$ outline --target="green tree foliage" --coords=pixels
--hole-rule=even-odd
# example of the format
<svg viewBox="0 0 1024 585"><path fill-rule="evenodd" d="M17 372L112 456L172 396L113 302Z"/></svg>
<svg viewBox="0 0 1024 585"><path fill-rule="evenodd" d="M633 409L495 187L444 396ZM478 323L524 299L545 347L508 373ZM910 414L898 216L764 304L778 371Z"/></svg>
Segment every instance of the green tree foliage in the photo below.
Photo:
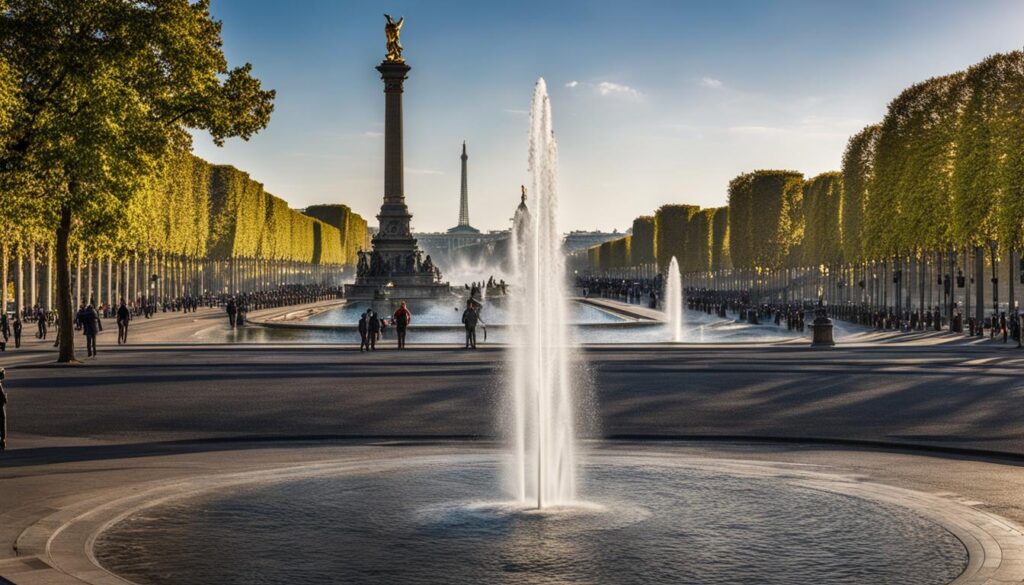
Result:
<svg viewBox="0 0 1024 585"><path fill-rule="evenodd" d="M599 270L605 273L613 267L612 262L613 257L612 250L612 245L611 241L606 241L598 246L599 252Z"/></svg>
<svg viewBox="0 0 1024 585"><path fill-rule="evenodd" d="M730 208L727 206L716 208L714 215L712 228L711 263L711 270L715 271L728 269L732 269L732 262L730 246Z"/></svg>
<svg viewBox="0 0 1024 585"><path fill-rule="evenodd" d="M1023 172L1021 168L1024 122L1020 107L1024 86L1024 52L1014 51L1009 53L993 55L967 70L964 81L966 100L957 135L956 161L953 172L953 240L960 245L982 246L991 240L999 241L1004 249L1019 249L1024 207Z"/></svg>
<svg viewBox="0 0 1024 585"><path fill-rule="evenodd" d="M632 236L625 236L625 237L613 240L608 243L609 260L608 264L610 268L623 268L631 265L631 252Z"/></svg>
<svg viewBox="0 0 1024 585"><path fill-rule="evenodd" d="M682 264L684 272L705 272L710 270L712 261L712 228L716 209L710 208L701 210L693 215L689 220L686 235L684 260Z"/></svg>
<svg viewBox="0 0 1024 585"><path fill-rule="evenodd" d="M601 269L601 250L600 245L596 246L593 246L587 249L587 254L588 264L591 269L596 271Z"/></svg>
<svg viewBox="0 0 1024 585"><path fill-rule="evenodd" d="M744 269L754 268L753 229L753 221L754 215L752 185L753 173L746 173L738 176L731 180L728 187L729 227L729 236L728 240L731 258L734 267Z"/></svg>
<svg viewBox="0 0 1024 585"><path fill-rule="evenodd" d="M669 204L659 208L655 214L654 230L655 252L660 269L665 271L672 257L676 257L678 262L683 263L685 252L686 235L689 228L688 224L692 216L699 212L699 206L691 205Z"/></svg>
<svg viewBox="0 0 1024 585"><path fill-rule="evenodd" d="M841 234L843 255L847 261L857 262L866 259L868 244L864 240L866 222L865 217L867 203L870 198L871 186L874 179L875 156L880 129L880 125L870 125L851 137L844 153L842 169L842 201Z"/></svg>
<svg viewBox="0 0 1024 585"><path fill-rule="evenodd" d="M753 206L751 236L751 248L753 265L757 267L772 269L782 268L789 259L790 251L802 242L804 228L802 203L803 195L803 176L800 172L780 170L761 170L754 172L751 181L751 201Z"/></svg>
<svg viewBox="0 0 1024 585"><path fill-rule="evenodd" d="M827 172L816 176L804 183L804 213L805 229L802 247L803 264L807 266L824 265L838 265L843 261L841 236L842 222L842 174L838 172Z"/></svg>
<svg viewBox="0 0 1024 585"><path fill-rule="evenodd" d="M340 242L345 260L345 264L355 265L358 251L365 247L367 228L366 220L345 205L335 204L309 206L305 209L304 213L337 228L340 233Z"/></svg>
<svg viewBox="0 0 1024 585"><path fill-rule="evenodd" d="M654 216L642 216L634 219L632 226L631 255L631 261L633 265L637 265L655 262L654 243L654 224L655 220Z"/></svg>
<svg viewBox="0 0 1024 585"><path fill-rule="evenodd" d="M9 0L0 16L0 60L15 70L19 104L0 150L0 169L30 176L44 185L45 210L56 219L56 235L58 307L61 330L71 331L69 244L74 229L86 238L117 232L117 214L132 200L171 149L189 144L189 128L207 130L217 145L233 135L246 139L268 124L274 93L263 90L248 64L230 70L221 48L220 23L211 18L208 0L136 0ZM60 362L74 360L73 335L61 336Z"/></svg>
<svg viewBox="0 0 1024 585"><path fill-rule="evenodd" d="M875 163L875 175L872 187L874 197L868 199L865 214L869 252L876 257L922 249L934 249L951 241L952 173L956 151L955 143L965 85L963 73L929 79L913 86L903 92L890 104L879 133Z"/></svg>

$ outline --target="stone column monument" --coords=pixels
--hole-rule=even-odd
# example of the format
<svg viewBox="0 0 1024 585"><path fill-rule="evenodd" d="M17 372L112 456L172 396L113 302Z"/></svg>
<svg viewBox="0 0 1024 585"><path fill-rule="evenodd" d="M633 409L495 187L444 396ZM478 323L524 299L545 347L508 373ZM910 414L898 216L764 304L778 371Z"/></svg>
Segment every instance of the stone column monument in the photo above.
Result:
<svg viewBox="0 0 1024 585"><path fill-rule="evenodd" d="M399 36L405 18L395 21L386 14L387 56L377 68L384 83L385 103L385 157L383 202L378 216L379 230L372 243L373 251L360 253L356 282L346 286L346 296L353 300L391 301L440 298L451 293L448 284L440 282L440 273L433 265L428 255L425 259L410 231L411 215L406 204L404 188L403 85L411 68L404 62Z"/></svg>

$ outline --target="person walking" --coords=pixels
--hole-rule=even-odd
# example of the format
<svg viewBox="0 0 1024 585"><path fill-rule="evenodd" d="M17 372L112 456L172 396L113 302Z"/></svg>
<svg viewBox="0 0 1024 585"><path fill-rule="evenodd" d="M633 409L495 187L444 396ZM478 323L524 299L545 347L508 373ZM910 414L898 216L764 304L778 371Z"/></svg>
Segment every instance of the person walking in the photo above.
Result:
<svg viewBox="0 0 1024 585"><path fill-rule="evenodd" d="M393 320L396 329L398 348L405 349L406 329L411 322L411 313L408 309L405 301L401 301L399 308L395 312L393 316Z"/></svg>
<svg viewBox="0 0 1024 585"><path fill-rule="evenodd" d="M236 303L234 298L230 298L227 303L226 310L228 315L231 328L236 328L236 316L238 312L238 307Z"/></svg>
<svg viewBox="0 0 1024 585"><path fill-rule="evenodd" d="M45 340L47 336L47 316L45 311L41 306L37 306L35 313L35 317L37 324L37 338Z"/></svg>
<svg viewBox="0 0 1024 585"><path fill-rule="evenodd" d="M0 316L0 336L2 336L4 342L8 341L11 333L10 328L10 320L5 310Z"/></svg>
<svg viewBox="0 0 1024 585"><path fill-rule="evenodd" d="M87 354L90 357L96 357L96 338L99 332L102 331L102 324L98 314L93 306L89 304L79 313L78 320L81 325L84 334L86 338Z"/></svg>
<svg viewBox="0 0 1024 585"><path fill-rule="evenodd" d="M1017 348L1022 348L1021 323L1021 317L1018 311L1015 310L1010 317L1009 326L1011 338L1017 343Z"/></svg>
<svg viewBox="0 0 1024 585"><path fill-rule="evenodd" d="M12 324L13 334L14 335L15 349L20 348L23 326L20 316L16 314L14 317Z"/></svg>
<svg viewBox="0 0 1024 585"><path fill-rule="evenodd" d="M5 370L0 367L0 452L6 451L7 441L6 407L8 399L3 387L3 381L5 378Z"/></svg>
<svg viewBox="0 0 1024 585"><path fill-rule="evenodd" d="M479 320L479 314L476 308L476 304L471 298L467 302L467 306L462 315L462 322L465 326L466 338L466 343L465 348L470 349L476 349L476 326Z"/></svg>
<svg viewBox="0 0 1024 585"><path fill-rule="evenodd" d="M118 345L126 344L129 321L131 320L131 313L127 307L123 298L116 312L116 321L118 328Z"/></svg>
<svg viewBox="0 0 1024 585"><path fill-rule="evenodd" d="M368 329L369 339L369 346L370 350L375 351L375 345L379 338L381 331L381 321L377 314L373 311L369 309L369 325Z"/></svg>
<svg viewBox="0 0 1024 585"><path fill-rule="evenodd" d="M370 351L369 334L369 311L365 311L361 316L358 325L358 330L361 338L360 345L360 352L366 351Z"/></svg>
<svg viewBox="0 0 1024 585"><path fill-rule="evenodd" d="M1002 335L1002 341L1004 344L1007 342L1008 332L1008 327L1006 315L1005 311L1000 312L999 323L1000 331Z"/></svg>

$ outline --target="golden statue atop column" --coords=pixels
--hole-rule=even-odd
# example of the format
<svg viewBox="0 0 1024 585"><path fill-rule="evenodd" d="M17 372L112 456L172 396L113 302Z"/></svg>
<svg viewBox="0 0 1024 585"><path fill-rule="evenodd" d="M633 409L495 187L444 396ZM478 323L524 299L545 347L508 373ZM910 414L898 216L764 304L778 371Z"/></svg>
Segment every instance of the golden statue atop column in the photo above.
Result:
<svg viewBox="0 0 1024 585"><path fill-rule="evenodd" d="M386 62L395 63L404 63L401 53L403 49L400 43L400 32L404 22L404 17L400 17L396 23L389 14L385 14L386 22L385 28L387 47Z"/></svg>

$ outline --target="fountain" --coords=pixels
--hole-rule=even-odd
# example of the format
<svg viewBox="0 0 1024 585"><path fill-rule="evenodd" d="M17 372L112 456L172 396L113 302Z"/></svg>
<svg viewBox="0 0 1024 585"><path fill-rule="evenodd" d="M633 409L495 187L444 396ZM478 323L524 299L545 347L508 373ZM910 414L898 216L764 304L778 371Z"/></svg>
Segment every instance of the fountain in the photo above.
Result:
<svg viewBox="0 0 1024 585"><path fill-rule="evenodd" d="M536 82L531 108L529 142L529 167L532 177L532 212L523 204L517 212L513 231L514 281L522 284L522 293L517 295L512 305L512 322L519 324L513 336L510 390L514 455L509 481L511 494L520 502L541 508L571 504L576 496L575 412L569 368L572 355L569 339L566 275L558 224L557 147L553 132L551 108L544 79Z"/></svg>
<svg viewBox="0 0 1024 585"><path fill-rule="evenodd" d="M683 330L682 324L683 318L683 306L681 276L677 260L674 255L669 263L668 277L666 283L666 294L664 300L664 306L667 319L673 342L682 342Z"/></svg>
<svg viewBox="0 0 1024 585"><path fill-rule="evenodd" d="M140 584L195 582L247 585L257 572L265 582L340 583L615 583L626 585L667 582L796 585L881 583L910 585L950 583L968 566L966 547L929 512L951 503L937 498L916 504L921 514L895 505L908 492L783 463L777 464L693 455L693 448L636 444L589 451L585 469L589 481L577 491L576 427L579 397L573 382L586 375L585 366L569 371L577 356L569 337L567 281L557 222L557 151L545 82L538 80L533 97L529 142L532 202L517 209L512 237L516 294L510 295L511 355L505 416L513 445L512 458L470 445L330 446L337 459L325 462L319 452L309 455L311 463L200 478L150 492L155 505L139 507L138 499L124 499L134 512L111 506L107 513L119 514L95 540L95 561L104 568ZM682 294L678 262L671 259L665 303L676 341L681 340ZM501 492L502 473L514 502ZM228 542L232 555L218 554Z"/></svg>

